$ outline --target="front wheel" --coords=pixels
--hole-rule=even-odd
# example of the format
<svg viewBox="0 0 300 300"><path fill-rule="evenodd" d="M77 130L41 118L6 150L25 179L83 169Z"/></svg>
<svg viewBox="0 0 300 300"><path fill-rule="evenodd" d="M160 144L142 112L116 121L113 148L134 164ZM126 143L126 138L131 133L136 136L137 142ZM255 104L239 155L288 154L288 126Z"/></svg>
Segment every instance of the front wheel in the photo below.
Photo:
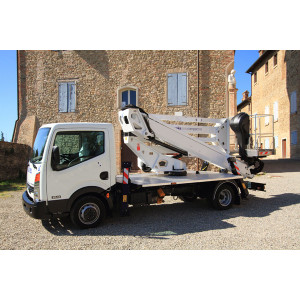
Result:
<svg viewBox="0 0 300 300"><path fill-rule="evenodd" d="M101 200L95 196L89 195L90 196L85 196L79 199L74 205L71 210L70 215L72 222L77 226L81 228L90 228L95 227L101 223L105 219L106 215L106 210L105 206Z"/></svg>
<svg viewBox="0 0 300 300"><path fill-rule="evenodd" d="M236 196L234 191L232 187L228 184L224 183L226 184L221 184L220 186L216 188L213 195L210 199L211 203L212 203L213 207L219 210L224 210L228 209L232 206Z"/></svg>

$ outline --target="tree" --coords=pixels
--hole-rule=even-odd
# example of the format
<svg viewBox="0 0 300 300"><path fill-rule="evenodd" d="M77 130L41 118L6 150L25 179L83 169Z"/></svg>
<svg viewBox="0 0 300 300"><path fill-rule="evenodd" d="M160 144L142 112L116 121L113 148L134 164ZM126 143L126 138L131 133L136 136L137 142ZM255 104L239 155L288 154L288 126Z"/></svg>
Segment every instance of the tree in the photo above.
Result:
<svg viewBox="0 0 300 300"><path fill-rule="evenodd" d="M5 141L4 138L4 134L1 130L1 136L0 141Z"/></svg>

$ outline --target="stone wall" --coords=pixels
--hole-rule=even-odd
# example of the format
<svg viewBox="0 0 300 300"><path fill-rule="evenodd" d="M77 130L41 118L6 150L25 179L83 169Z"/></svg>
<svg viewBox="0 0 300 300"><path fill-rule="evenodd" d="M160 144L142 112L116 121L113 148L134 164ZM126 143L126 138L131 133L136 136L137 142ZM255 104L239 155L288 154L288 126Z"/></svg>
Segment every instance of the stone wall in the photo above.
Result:
<svg viewBox="0 0 300 300"><path fill-rule="evenodd" d="M137 105L144 109L147 113L174 114L176 112L182 112L184 116L196 116L220 118L226 116L227 75L231 70L225 68L234 61L234 50L218 51L200 51L196 50L176 51L135 51L18 51L19 69L18 75L19 87L19 119L16 124L13 142L24 141L21 124L26 124L26 119L36 115L35 126L31 126L31 132L26 131L28 136L35 135L35 128L47 123L62 122L108 122L114 124L116 141L117 164L119 169L121 164L121 129L117 117L117 111L120 107L120 96L123 88L132 87L137 90ZM168 106L167 99L167 73L186 72L188 77L188 104L184 106ZM71 80L76 82L76 111L69 113L58 113L58 84L59 80ZM190 160L193 169L197 168L197 160Z"/></svg>
<svg viewBox="0 0 300 300"><path fill-rule="evenodd" d="M254 82L254 76L251 76L252 84L252 114L265 114L265 107L269 106L269 113L274 114L273 110L274 102L278 102L278 119L274 124L274 136L278 136L278 146L276 149L276 155L271 156L270 158L283 158L283 153L282 146L283 140L286 140L286 158L300 158L300 120L299 116L300 106L300 51L293 51L279 50L277 53L277 65L274 65L274 57L269 57L261 64L257 70L257 83ZM290 96L293 91L296 91L297 95L297 113L291 115L290 108ZM298 145L291 145L291 132L297 129L298 135ZM271 129L270 125L265 126L264 121L262 123L262 130L267 131ZM265 64L268 60L268 73L265 72Z"/></svg>
<svg viewBox="0 0 300 300"><path fill-rule="evenodd" d="M286 64L286 87L289 98L287 99L291 100L291 93L296 92L297 111L290 114L290 132L297 131L297 144L291 144L290 148L291 154L291 158L300 158L300 116L299 118L300 110L300 50L288 50L290 51L285 51L285 55L284 60ZM290 107L290 100L288 103Z"/></svg>
<svg viewBox="0 0 300 300"><path fill-rule="evenodd" d="M27 170L27 166L28 160L31 154L31 147L27 145L14 143L4 142L0 142L0 181L21 178L25 178Z"/></svg>

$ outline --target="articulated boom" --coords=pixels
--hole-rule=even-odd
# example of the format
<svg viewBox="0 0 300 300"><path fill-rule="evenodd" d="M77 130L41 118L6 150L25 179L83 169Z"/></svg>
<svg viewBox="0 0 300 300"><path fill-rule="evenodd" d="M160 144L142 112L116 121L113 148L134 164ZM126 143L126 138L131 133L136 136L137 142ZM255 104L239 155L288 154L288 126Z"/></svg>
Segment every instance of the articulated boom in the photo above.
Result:
<svg viewBox="0 0 300 300"><path fill-rule="evenodd" d="M231 171L235 174L240 174L251 179L254 175L249 171L255 167L249 167L247 163L230 156L229 151L229 131L230 127L228 119L218 119L176 116L166 115L148 114L141 109L137 107L128 106L119 112L119 121L125 134L124 141L127 145L138 157L138 166L145 171L165 172L175 175L182 175L186 173L186 164L182 161L178 159L183 156L196 157L209 162L223 169ZM209 126L203 126L198 124L212 124Z"/></svg>

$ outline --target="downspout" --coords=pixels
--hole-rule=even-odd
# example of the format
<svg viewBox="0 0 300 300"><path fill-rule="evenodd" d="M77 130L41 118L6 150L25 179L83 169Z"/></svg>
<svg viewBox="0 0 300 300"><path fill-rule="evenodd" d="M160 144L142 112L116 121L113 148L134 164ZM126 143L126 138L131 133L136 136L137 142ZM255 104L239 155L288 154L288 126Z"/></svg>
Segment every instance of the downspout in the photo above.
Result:
<svg viewBox="0 0 300 300"><path fill-rule="evenodd" d="M200 104L199 95L199 86L200 82L199 77L199 50L197 50L197 117L200 117L200 113L199 102Z"/></svg>
<svg viewBox="0 0 300 300"><path fill-rule="evenodd" d="M250 110L252 116L252 75L253 75L251 71L250 75L251 81L251 94L250 107L251 109Z"/></svg>
<svg viewBox="0 0 300 300"><path fill-rule="evenodd" d="M197 50L197 117L200 117L200 109L199 104L200 106L199 91L199 86L200 82L199 77L199 50ZM198 157L197 159L197 169L199 172L200 168L200 162ZM199 122L198 125L199 127ZM199 135L198 136L199 138Z"/></svg>
<svg viewBox="0 0 300 300"><path fill-rule="evenodd" d="M226 98L225 102L226 101L225 105L226 111L226 118L229 118L229 97L228 92L229 94L228 87L228 80L227 80L229 72L228 71L229 67L233 64L233 65L232 69L234 66L234 60L232 61L226 66L225 73L225 82L226 94Z"/></svg>
<svg viewBox="0 0 300 300"><path fill-rule="evenodd" d="M21 100L20 93L20 86L19 88L20 82L20 74L19 76L20 68L20 50L17 50L17 108L18 116L16 121L15 122L13 134L11 141L14 142L16 142L16 135L15 137L17 124L18 122L20 117L19 104L20 98Z"/></svg>

